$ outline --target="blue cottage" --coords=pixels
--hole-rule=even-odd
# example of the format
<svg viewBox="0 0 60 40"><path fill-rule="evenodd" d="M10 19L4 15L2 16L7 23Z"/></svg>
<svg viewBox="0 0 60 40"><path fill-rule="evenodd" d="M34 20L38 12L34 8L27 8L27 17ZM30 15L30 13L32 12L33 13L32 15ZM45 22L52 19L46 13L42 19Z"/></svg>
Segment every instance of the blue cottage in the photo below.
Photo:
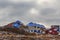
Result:
<svg viewBox="0 0 60 40"><path fill-rule="evenodd" d="M19 28L22 24L18 19L17 21L13 23L13 27L15 28Z"/></svg>

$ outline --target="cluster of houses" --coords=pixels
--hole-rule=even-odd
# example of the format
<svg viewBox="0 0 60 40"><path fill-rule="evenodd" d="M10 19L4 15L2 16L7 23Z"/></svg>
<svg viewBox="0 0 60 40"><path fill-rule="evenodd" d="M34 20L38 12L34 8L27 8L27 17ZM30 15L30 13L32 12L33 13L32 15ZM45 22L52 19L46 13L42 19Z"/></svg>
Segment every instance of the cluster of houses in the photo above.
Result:
<svg viewBox="0 0 60 40"><path fill-rule="evenodd" d="M57 35L60 31L60 26L58 25L52 25L50 29L47 30L45 26L41 24L31 22L27 24L26 27L29 27L24 29L24 30L30 33L43 34L47 33L46 34L48 33L51 34L56 34ZM13 26L14 28L18 28L22 27L23 24L25 26L22 22L18 20L17 21L12 23L8 24L9 27Z"/></svg>

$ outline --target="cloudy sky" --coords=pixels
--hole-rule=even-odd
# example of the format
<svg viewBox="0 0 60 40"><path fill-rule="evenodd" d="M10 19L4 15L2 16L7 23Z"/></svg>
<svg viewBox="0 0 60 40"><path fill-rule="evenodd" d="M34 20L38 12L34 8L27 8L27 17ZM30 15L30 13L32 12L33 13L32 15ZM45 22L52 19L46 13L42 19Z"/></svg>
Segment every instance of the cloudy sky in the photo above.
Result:
<svg viewBox="0 0 60 40"><path fill-rule="evenodd" d="M47 27L51 27L49 26L55 24L57 25L58 24L59 26L60 22L60 0L0 0L0 23L1 27L3 25L9 24L7 23L13 22L17 20L19 20L23 22L25 24L29 23L30 22L34 22L38 23L43 24Z"/></svg>

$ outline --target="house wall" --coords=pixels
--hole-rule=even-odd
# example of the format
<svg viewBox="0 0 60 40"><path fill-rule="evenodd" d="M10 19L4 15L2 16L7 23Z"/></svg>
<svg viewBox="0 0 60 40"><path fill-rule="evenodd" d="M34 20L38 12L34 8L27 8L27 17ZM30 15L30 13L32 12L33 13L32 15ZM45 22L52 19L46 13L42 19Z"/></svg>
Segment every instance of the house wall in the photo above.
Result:
<svg viewBox="0 0 60 40"><path fill-rule="evenodd" d="M28 27L28 29L25 29L27 32L30 32L30 33L42 34L43 30L39 28L35 28L35 27ZM38 32L38 30L41 32ZM36 32L34 32L36 30ZM37 32L38 32L38 33Z"/></svg>

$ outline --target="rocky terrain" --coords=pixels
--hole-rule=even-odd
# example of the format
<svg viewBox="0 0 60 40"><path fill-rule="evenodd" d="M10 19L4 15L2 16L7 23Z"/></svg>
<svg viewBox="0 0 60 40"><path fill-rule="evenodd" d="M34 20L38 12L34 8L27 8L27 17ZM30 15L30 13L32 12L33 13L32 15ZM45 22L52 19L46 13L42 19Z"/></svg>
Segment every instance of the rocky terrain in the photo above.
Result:
<svg viewBox="0 0 60 40"><path fill-rule="evenodd" d="M19 35L15 34L0 34L0 40L60 40L60 36L56 35L40 35L39 36L37 35L32 36L34 35L27 35L29 36L25 35L21 35L17 34Z"/></svg>
<svg viewBox="0 0 60 40"><path fill-rule="evenodd" d="M60 36L58 35L53 35L47 34L39 35L32 33L31 33L20 31L20 33L17 33L5 31L0 31L0 40L60 40ZM21 28L21 30L22 30L22 29Z"/></svg>

